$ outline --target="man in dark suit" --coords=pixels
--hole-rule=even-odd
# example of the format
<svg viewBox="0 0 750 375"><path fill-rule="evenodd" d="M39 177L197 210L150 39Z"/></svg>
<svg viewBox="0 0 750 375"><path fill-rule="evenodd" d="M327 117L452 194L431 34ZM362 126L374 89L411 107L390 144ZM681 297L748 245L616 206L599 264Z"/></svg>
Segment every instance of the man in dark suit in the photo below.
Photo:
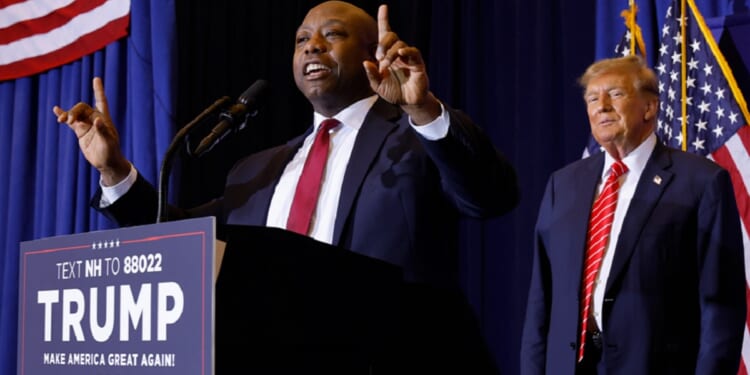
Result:
<svg viewBox="0 0 750 375"><path fill-rule="evenodd" d="M746 314L744 258L739 219L729 175L724 169L704 158L666 147L657 142L654 131L659 108L657 78L638 56L601 60L590 66L580 80L593 135L606 152L575 162L551 174L540 208L535 233L535 250L521 352L522 374L734 374L738 371Z"/></svg>
<svg viewBox="0 0 750 375"><path fill-rule="evenodd" d="M381 5L377 21L360 9L346 2L328 1L309 10L296 35L293 68L296 85L314 107L314 122L308 132L280 146L265 150L239 161L229 173L223 197L196 208L184 210L172 208L168 217L175 219L215 214L220 223L288 228L297 186L321 124L335 118L338 124L329 131L330 149L320 184L320 191L309 228L298 231L315 239L400 266L407 281L457 290L458 218L460 214L476 217L495 216L509 211L517 204L519 193L514 169L495 149L480 129L464 114L440 102L430 91L426 68L419 50L405 43L390 29L386 7ZM154 222L158 198L153 187L143 179L121 153L116 130L109 116L101 80L94 78L95 108L81 102L67 111L57 107L53 109L60 122L67 123L79 139L80 148L89 162L100 171L102 188L92 204L121 225L134 225Z"/></svg>
<svg viewBox="0 0 750 375"><path fill-rule="evenodd" d="M514 169L494 148L489 140L467 116L443 104L430 92L426 69L419 50L403 42L390 30L386 6L381 6L377 22L361 9L345 2L329 1L314 7L307 15L297 32L293 62L294 77L298 87L314 107L315 123L307 132L283 145L250 156L238 162L228 176L224 197L197 208L171 211L171 219L216 214L220 223L285 227L296 185L316 131L324 119L334 118L341 123L331 131L331 147L323 178L319 200L307 236L401 266L408 280L441 284L455 281L456 221L460 213L474 217L489 217L507 212L516 205L519 195ZM123 226L155 222L156 193L122 154L116 130L110 119L101 79L94 78L96 107L81 102L67 111L55 106L54 111L60 121L68 124L78 137L81 149L88 161L101 172L102 194L96 196L92 204Z"/></svg>

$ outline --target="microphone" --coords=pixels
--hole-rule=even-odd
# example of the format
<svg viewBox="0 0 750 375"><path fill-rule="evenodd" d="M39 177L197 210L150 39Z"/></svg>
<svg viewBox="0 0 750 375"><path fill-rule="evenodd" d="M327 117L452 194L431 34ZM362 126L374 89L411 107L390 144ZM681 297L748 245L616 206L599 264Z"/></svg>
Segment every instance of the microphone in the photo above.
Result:
<svg viewBox="0 0 750 375"><path fill-rule="evenodd" d="M267 91L269 87L268 81L263 80L257 80L238 98L236 103L229 108L221 112L219 116L220 120L207 136L203 138L192 154L199 156L211 150L217 144L236 128L241 129L246 113L253 117L257 112L257 106L259 97Z"/></svg>

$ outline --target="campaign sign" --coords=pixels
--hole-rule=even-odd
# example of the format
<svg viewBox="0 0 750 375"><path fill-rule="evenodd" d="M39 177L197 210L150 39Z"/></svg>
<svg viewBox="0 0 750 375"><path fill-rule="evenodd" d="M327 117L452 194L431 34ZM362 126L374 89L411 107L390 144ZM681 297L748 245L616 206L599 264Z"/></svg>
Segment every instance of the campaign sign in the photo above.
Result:
<svg viewBox="0 0 750 375"><path fill-rule="evenodd" d="M19 275L18 375L138 374L190 374L211 375L213 370L213 296L215 223L213 217L202 218L41 239L21 243Z"/></svg>

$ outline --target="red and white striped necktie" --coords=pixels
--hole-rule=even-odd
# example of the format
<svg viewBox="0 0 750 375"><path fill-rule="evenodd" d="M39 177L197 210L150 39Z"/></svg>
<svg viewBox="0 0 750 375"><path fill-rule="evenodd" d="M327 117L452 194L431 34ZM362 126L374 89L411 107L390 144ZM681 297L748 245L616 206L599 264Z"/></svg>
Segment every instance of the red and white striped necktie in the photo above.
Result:
<svg viewBox="0 0 750 375"><path fill-rule="evenodd" d="M590 216L581 292L581 300L580 313L581 324L580 343L578 357L579 362L583 359L587 328L594 282L601 265L605 249L607 245L617 203L619 186L618 178L629 169L622 161L618 160L611 167L609 176L599 196L594 202Z"/></svg>

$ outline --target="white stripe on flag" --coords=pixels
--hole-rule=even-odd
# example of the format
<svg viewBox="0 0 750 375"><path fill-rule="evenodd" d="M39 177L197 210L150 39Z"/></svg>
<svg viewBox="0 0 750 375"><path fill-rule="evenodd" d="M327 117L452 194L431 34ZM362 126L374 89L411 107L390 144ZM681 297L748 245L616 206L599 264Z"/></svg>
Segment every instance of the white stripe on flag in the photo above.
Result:
<svg viewBox="0 0 750 375"><path fill-rule="evenodd" d="M5 28L17 23L46 16L56 10L67 6L74 2L74 0L31 0L13 4L4 8L0 9L0 28Z"/></svg>
<svg viewBox="0 0 750 375"><path fill-rule="evenodd" d="M44 55L59 49L74 42L84 35L88 34L104 26L111 21L125 16L129 13L130 1L114 0L105 2L100 6L75 17L68 23L45 34L39 34L4 45L0 45L0 65L4 65L29 58Z"/></svg>
<svg viewBox="0 0 750 375"><path fill-rule="evenodd" d="M743 183L746 188L750 187L750 155L741 140L739 132L731 137L724 145L728 150L740 175L741 175ZM739 194L739 192L735 192L735 196ZM746 196L747 192L745 192Z"/></svg>

